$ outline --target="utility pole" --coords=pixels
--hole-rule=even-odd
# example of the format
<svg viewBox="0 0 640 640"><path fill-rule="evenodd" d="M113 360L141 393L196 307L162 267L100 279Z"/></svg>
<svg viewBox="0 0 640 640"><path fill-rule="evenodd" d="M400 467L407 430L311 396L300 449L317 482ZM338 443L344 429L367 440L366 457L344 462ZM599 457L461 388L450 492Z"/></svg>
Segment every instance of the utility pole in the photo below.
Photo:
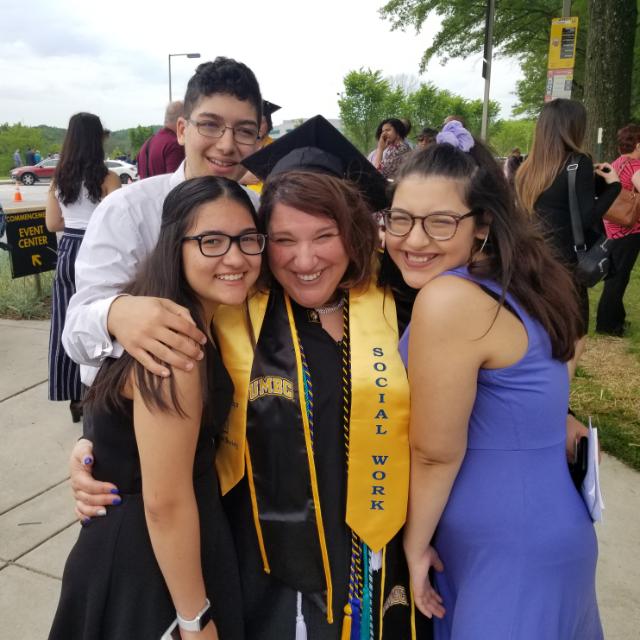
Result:
<svg viewBox="0 0 640 640"><path fill-rule="evenodd" d="M486 24L485 29L485 37L483 67L482 75L485 80L484 96L482 117L481 130L481 139L486 142L488 133L489 106L490 92L490 84L492 60L493 38L493 32L495 8L495 0L488 0Z"/></svg>
<svg viewBox="0 0 640 640"><path fill-rule="evenodd" d="M563 0L562 18L563 17L570 17L571 15L571 0Z"/></svg>

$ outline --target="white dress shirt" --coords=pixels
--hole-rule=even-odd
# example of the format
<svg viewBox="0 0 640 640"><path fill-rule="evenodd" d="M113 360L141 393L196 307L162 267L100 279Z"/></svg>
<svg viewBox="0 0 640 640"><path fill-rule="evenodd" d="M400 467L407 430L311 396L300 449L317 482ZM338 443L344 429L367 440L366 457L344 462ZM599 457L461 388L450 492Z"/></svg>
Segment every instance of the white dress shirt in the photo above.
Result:
<svg viewBox="0 0 640 640"><path fill-rule="evenodd" d="M80 365L82 382L88 386L92 383L100 365L106 357L119 357L123 351L122 346L110 337L107 327L107 319L111 303L135 276L141 263L156 246L160 231L163 202L170 190L185 180L184 161L174 173L151 177L114 191L101 202L92 215L75 263L76 292L70 300L61 342L69 356ZM258 198L254 191L246 190L257 209Z"/></svg>

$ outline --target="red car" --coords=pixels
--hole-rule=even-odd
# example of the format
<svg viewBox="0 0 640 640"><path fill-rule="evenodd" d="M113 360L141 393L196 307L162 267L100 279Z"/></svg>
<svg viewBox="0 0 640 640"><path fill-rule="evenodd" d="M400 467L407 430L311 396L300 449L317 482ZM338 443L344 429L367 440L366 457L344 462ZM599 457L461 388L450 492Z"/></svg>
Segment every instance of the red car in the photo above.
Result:
<svg viewBox="0 0 640 640"><path fill-rule="evenodd" d="M19 167L12 170L10 174L12 180L20 180L23 185L31 185L40 180L50 180L54 174L58 159L53 158L49 159L44 159L35 165Z"/></svg>

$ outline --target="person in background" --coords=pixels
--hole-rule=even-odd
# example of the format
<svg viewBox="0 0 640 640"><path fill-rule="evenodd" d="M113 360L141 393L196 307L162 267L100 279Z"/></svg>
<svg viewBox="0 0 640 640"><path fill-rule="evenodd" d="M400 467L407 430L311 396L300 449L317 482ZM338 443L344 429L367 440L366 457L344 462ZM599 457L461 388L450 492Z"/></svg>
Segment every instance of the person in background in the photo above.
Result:
<svg viewBox="0 0 640 640"><path fill-rule="evenodd" d="M273 128L272 114L281 109L281 107L267 100L263 100L263 111L262 120L260 128L260 139L258 144L259 150L271 144L273 141L269 134ZM247 171L239 182L259 194L261 193L264 183L249 171Z"/></svg>
<svg viewBox="0 0 640 640"><path fill-rule="evenodd" d="M86 229L93 213L100 202L110 193L119 188L121 184L118 175L108 171L104 163L104 129L98 116L83 112L71 116L59 159L47 198L46 215L46 226L50 232L64 231L58 249L58 257L52 291L52 306L49 348L49 399L55 401L69 401L73 422L79 422L81 415L81 383L78 365L68 356L61 344L61 337L65 323L69 301L75 292L75 262Z"/></svg>
<svg viewBox="0 0 640 640"><path fill-rule="evenodd" d="M623 300L628 283L640 249L640 220L632 228L620 226L604 220L607 236L616 239L611 254L615 272L605 280L597 311L596 328L597 333L616 336L623 336L626 326L626 313ZM629 124L618 131L617 136L620 156L610 164L618 174L622 187L630 191L640 191L640 125Z"/></svg>
<svg viewBox="0 0 640 640"><path fill-rule="evenodd" d="M41 161L42 157L40 151L38 150L37 149L34 153L34 163L37 164Z"/></svg>
<svg viewBox="0 0 640 640"><path fill-rule="evenodd" d="M13 158L14 168L17 168L22 166L22 160L21 156L20 151L19 149L16 149L13 155Z"/></svg>
<svg viewBox="0 0 640 640"><path fill-rule="evenodd" d="M441 640L466 638L536 640L603 640L595 589L597 540L589 514L569 475L565 458L565 419L569 393L567 362L573 354L581 323L572 279L525 217L515 208L513 195L489 148L456 126L446 141L411 155L397 175L391 208L385 212L386 248L408 285L418 290L410 325L400 341L400 350L408 366L411 395L410 441L412 454L409 506L404 543L416 603L427 616L435 615L435 637Z"/></svg>
<svg viewBox="0 0 640 640"><path fill-rule="evenodd" d="M25 157L25 161L27 166L33 166L35 163L34 158L34 154L33 149L29 147L26 152Z"/></svg>
<svg viewBox="0 0 640 640"><path fill-rule="evenodd" d="M395 174L399 168L406 154L412 150L405 140L406 134L405 126L402 121L396 118L389 118L382 121L379 125L376 131L377 147L369 156L371 162L382 174L388 180L392 180Z"/></svg>
<svg viewBox="0 0 640 640"><path fill-rule="evenodd" d="M183 116L184 106L182 101L170 102L165 111L164 125L161 129L143 143L137 157L138 172L141 179L157 175L172 173L180 166L185 156L184 148L178 141L176 132L178 119Z"/></svg>
<svg viewBox="0 0 640 640"><path fill-rule="evenodd" d="M427 147L431 144L435 142L438 131L437 129L426 127L424 127L418 136L417 141L417 147L422 149Z"/></svg>
<svg viewBox="0 0 640 640"><path fill-rule="evenodd" d="M516 173L523 161L523 158L519 148L516 147L512 149L510 154L504 162L504 174L512 188L515 188L515 177Z"/></svg>
<svg viewBox="0 0 640 640"><path fill-rule="evenodd" d="M412 127L411 119L407 118L400 118L400 120L403 124L405 128L405 141L412 150L415 146L409 138Z"/></svg>
<svg viewBox="0 0 640 640"><path fill-rule="evenodd" d="M548 240L558 258L571 270L575 268L577 257L572 231L569 203L569 184L567 168L569 164L577 164L575 187L586 242L593 241L601 234L602 218L619 193L620 185L617 173L607 164L594 165L582 147L584 140L587 116L585 107L577 100L557 99L545 104L537 121L530 152L515 176L516 193L520 204L527 213L542 224ZM581 305L583 327L570 368L572 376L585 345L589 322L589 301L587 289L576 280L576 285Z"/></svg>

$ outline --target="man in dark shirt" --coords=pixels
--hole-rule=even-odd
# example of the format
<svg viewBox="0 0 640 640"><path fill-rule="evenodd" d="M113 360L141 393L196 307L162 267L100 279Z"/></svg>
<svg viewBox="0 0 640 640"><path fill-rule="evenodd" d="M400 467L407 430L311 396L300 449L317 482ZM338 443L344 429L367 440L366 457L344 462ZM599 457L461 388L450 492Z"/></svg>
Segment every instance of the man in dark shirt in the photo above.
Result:
<svg viewBox="0 0 640 640"><path fill-rule="evenodd" d="M137 157L138 172L141 179L160 174L173 173L178 167L185 157L184 147L177 142L176 125L178 118L182 116L184 106L182 101L175 101L168 104L165 112L164 127L147 140L142 146Z"/></svg>

